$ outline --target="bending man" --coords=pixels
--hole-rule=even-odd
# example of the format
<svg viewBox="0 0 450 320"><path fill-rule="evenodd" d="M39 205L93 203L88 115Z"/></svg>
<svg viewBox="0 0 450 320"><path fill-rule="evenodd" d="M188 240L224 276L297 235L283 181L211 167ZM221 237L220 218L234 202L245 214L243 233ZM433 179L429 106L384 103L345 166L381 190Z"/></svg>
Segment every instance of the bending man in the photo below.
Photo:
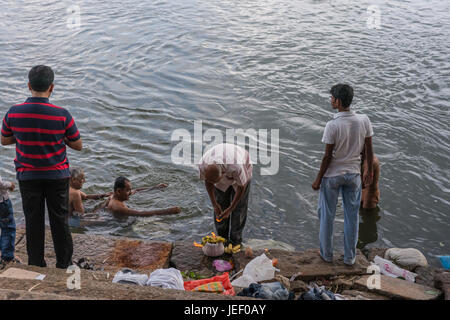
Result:
<svg viewBox="0 0 450 320"><path fill-rule="evenodd" d="M217 233L235 245L242 243L242 234L246 221L251 178L252 178L252 165L247 151L239 146L231 144L219 144L207 151L202 158L199 165L199 171L200 179L205 181L205 186L215 212L215 218L214 220Z"/></svg>

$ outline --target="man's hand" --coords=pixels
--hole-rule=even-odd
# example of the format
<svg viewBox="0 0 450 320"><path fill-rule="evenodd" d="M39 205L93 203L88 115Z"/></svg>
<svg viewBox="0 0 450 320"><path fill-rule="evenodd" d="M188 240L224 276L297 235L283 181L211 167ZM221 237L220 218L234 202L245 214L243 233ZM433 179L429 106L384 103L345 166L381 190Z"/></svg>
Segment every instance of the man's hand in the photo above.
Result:
<svg viewBox="0 0 450 320"><path fill-rule="evenodd" d="M214 211L217 219L221 219L222 213L223 215L222 210L219 204L217 203L215 204L214 205Z"/></svg>
<svg viewBox="0 0 450 320"><path fill-rule="evenodd" d="M312 189L316 191L320 189L321 181L319 180L315 180L317 181L314 181L312 185Z"/></svg>
<svg viewBox="0 0 450 320"><path fill-rule="evenodd" d="M227 219L230 215L232 213L232 209L233 208L229 207L227 209L223 211L221 216L218 218L222 220L223 219Z"/></svg>
<svg viewBox="0 0 450 320"><path fill-rule="evenodd" d="M15 184L13 182L9 182L11 183L11 187L9 189L10 191L14 191L15 187Z"/></svg>
<svg viewBox="0 0 450 320"><path fill-rule="evenodd" d="M68 137L64 137L64 141L66 145L70 147L70 148L75 150L80 151L82 150L82 142L81 138L75 141L71 141L66 138Z"/></svg>

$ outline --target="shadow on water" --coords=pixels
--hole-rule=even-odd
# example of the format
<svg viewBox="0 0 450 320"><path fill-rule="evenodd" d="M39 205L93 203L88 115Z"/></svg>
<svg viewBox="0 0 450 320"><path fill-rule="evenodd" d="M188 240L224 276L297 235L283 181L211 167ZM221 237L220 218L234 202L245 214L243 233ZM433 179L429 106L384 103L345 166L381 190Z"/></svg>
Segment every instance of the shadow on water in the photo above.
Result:
<svg viewBox="0 0 450 320"><path fill-rule="evenodd" d="M378 239L378 231L377 224L381 218L380 213L380 209L377 205L375 208L365 209L361 208L359 214L360 214L359 225L357 248L361 250L364 254L368 250L367 245L376 242Z"/></svg>

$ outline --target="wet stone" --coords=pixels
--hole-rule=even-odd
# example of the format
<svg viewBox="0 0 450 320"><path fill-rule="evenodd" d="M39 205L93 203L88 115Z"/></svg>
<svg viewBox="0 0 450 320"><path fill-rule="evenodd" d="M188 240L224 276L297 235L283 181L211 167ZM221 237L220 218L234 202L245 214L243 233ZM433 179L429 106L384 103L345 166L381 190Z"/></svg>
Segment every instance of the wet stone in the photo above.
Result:
<svg viewBox="0 0 450 320"><path fill-rule="evenodd" d="M72 233L72 238L74 250L72 260L75 264L82 258L88 259L89 264L93 265L95 270L116 271L126 267L136 270L147 271L168 267L172 247L172 243L147 241L124 238ZM46 229L45 240L45 251L44 255L48 267L54 267L56 264L56 258L52 239L50 229ZM21 238L25 231L22 229L18 229L16 251L16 255L21 259L23 263L27 263L26 238Z"/></svg>
<svg viewBox="0 0 450 320"><path fill-rule="evenodd" d="M294 275L300 272L302 274L296 277L297 280L309 281L318 278L327 278L340 275L359 275L366 274L369 263L362 253L358 250L355 264L352 266L345 265L342 258L335 258L332 263L327 263L321 259L318 249L311 249L303 251L285 251L278 249L273 249L266 252L263 250L254 250L253 258L246 257L244 251L233 255L236 270L241 270L254 258L264 253L269 259L278 258L278 265L276 266L281 272L275 272L289 279Z"/></svg>
<svg viewBox="0 0 450 320"><path fill-rule="evenodd" d="M114 249L108 262L108 269L119 269L124 267L139 271L151 271L163 268L168 268L170 255L173 246L169 243L157 242L147 242L136 240L122 239L124 240L117 240L115 243Z"/></svg>
<svg viewBox="0 0 450 320"><path fill-rule="evenodd" d="M418 284L426 285L427 286L434 287L434 280L435 276L439 273L441 269L436 268L428 266L429 267L419 267L415 268L414 272L415 274L416 272L417 276L414 281Z"/></svg>
<svg viewBox="0 0 450 320"><path fill-rule="evenodd" d="M376 255L384 259L385 253L388 249L389 248L382 248L374 247L372 248L365 249L365 251L364 253L368 260L369 261L373 261Z"/></svg>
<svg viewBox="0 0 450 320"><path fill-rule="evenodd" d="M450 272L445 272L443 271L437 274L436 275L434 281L435 287L443 290L444 292L444 296L445 300L450 300Z"/></svg>

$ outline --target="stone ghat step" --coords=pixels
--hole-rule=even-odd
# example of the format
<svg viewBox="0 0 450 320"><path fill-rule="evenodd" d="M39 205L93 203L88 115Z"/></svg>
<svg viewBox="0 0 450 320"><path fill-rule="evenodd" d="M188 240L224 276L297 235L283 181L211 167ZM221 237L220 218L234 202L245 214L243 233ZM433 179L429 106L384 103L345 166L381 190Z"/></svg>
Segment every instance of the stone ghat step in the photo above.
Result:
<svg viewBox="0 0 450 320"><path fill-rule="evenodd" d="M192 292L183 290L165 289L156 287L121 284L112 283L113 276L109 272L99 271L81 270L80 277L80 289L68 289L67 284L67 279L72 275L67 273L65 269L47 268L15 264L10 267L41 273L45 275L44 280L30 280L7 278L0 277L0 299L17 300L73 300L175 300L245 300L250 298L234 296L228 296L211 293Z"/></svg>
<svg viewBox="0 0 450 320"><path fill-rule="evenodd" d="M207 277L211 277L220 273L215 270L211 263L216 259L233 260L236 272L242 269L253 259L245 256L243 251L233 255L224 254L223 256L214 258L205 256L200 248L196 247L190 242L165 242L151 241L121 237L108 237L97 235L72 233L72 237L74 246L73 261L77 262L80 258L88 258L95 268L114 273L125 267L148 273L156 269L174 267L181 271L192 271ZM278 249L267 250L253 250L253 258L264 253L270 258L278 258L277 268L281 270L279 274L288 278L301 272L297 279L308 281L320 277L324 278L341 275L365 275L369 263L362 253L358 250L355 264L351 267L344 265L342 258L335 258L332 264L322 260L317 249L313 249L302 251L289 251ZM45 257L48 267L53 267L57 264L50 230L46 230L45 245ZM16 255L26 264L27 260L25 229L17 229Z"/></svg>
<svg viewBox="0 0 450 320"><path fill-rule="evenodd" d="M235 266L230 275L242 269L254 258L264 253L271 259L278 259L277 268L281 271L276 273L289 279L293 277L300 282L321 279L331 279L335 277L360 278L358 288L366 281L369 262L358 249L355 265L349 267L343 263L343 259L336 253L333 263L323 262L317 249L311 249L303 251L288 251L279 249L261 250L253 250L253 257L247 257L243 251L232 255L226 254L219 257L206 257L200 248L194 246L192 242L180 242L170 243L128 238L72 233L74 248L73 261L77 262L79 258L88 258L97 271L81 270L84 289L80 290L67 290L66 281L69 275L63 270L54 268L56 262L50 230L46 230L45 247L45 257L48 268L40 268L26 265L27 261L25 230L18 228L16 239L16 254L25 264L12 266L39 272L50 276L43 281L35 280L17 280L0 278L0 288L6 290L25 290L25 292L0 292L5 297L33 297L32 291L50 295L54 294L69 298L112 299L244 299L240 297L230 297L215 294L190 292L175 290L119 284L113 284L112 280L116 272L125 267L133 269L139 272L149 274L155 269L174 267L181 271L192 271L205 277L211 277L222 273L215 270L212 263L215 259L231 260ZM437 295L430 295L429 292L441 292L436 289L409 283L404 280L393 279L382 276L382 289L374 292L395 299L434 299ZM237 294L243 288L235 288ZM51 295L44 299L52 299Z"/></svg>
<svg viewBox="0 0 450 320"><path fill-rule="evenodd" d="M101 269L105 271L114 272L126 267L142 272L149 272L161 268L168 268L172 248L172 244L168 242L147 241L122 237L108 237L96 235L72 233L73 245L74 249L72 259L75 264L80 258L87 258L89 263L93 264L95 269ZM16 255L23 263L27 263L26 238L24 229L18 229L16 237ZM47 229L45 237L45 259L48 267L56 267L56 259L50 230Z"/></svg>
<svg viewBox="0 0 450 320"><path fill-rule="evenodd" d="M415 283L412 283L402 279L394 278L383 275L380 275L380 281L379 286L369 290L376 293L395 299L418 300L434 300L441 296L442 292L440 290L430 287ZM375 284L372 279L368 279L374 276L363 276L355 282L356 286L367 290L368 288L368 283Z"/></svg>
<svg viewBox="0 0 450 320"><path fill-rule="evenodd" d="M344 275L366 275L369 263L363 254L358 250L355 264L350 267L344 264L342 258L336 258L332 263L328 263L322 260L318 249L313 249L302 251L288 251L279 249L263 250L253 250L253 257L246 257L243 251L232 255L226 254L215 258L205 256L200 248L196 247L191 243L183 242L175 242L170 260L170 264L181 271L187 270L196 272L202 275L210 277L216 274L212 263L215 259L232 260L235 265L234 269L236 272L242 269L254 258L264 253L271 259L278 258L278 263L277 267L280 271L279 274L289 279L300 272L302 273L295 278L307 281L319 278L325 278Z"/></svg>

